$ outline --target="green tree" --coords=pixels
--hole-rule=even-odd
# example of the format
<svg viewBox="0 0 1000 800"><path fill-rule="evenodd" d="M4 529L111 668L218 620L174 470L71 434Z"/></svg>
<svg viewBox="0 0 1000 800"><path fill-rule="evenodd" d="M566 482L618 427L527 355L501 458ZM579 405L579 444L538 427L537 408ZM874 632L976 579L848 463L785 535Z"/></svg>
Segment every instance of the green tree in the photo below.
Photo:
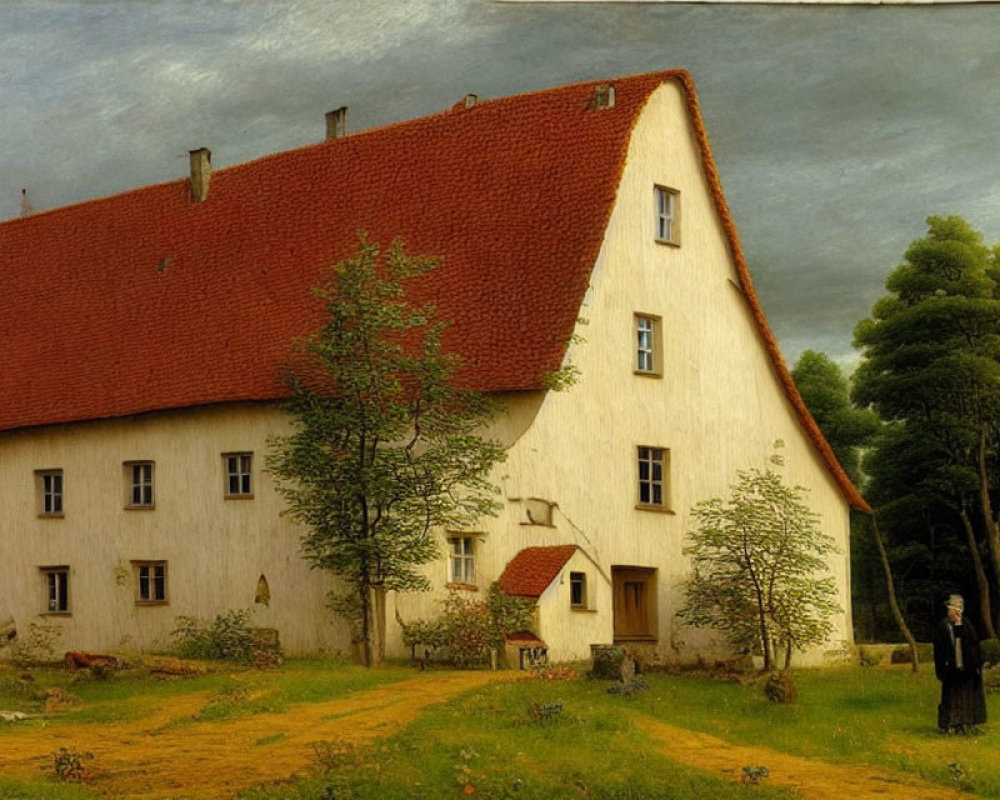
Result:
<svg viewBox="0 0 1000 800"><path fill-rule="evenodd" d="M871 317L858 323L854 343L862 349L863 360L855 376L854 399L862 405L871 405L892 427L873 452L872 495L881 507L880 519L906 537L913 537L891 519L903 498L935 515L926 518L932 531L938 519L933 509L943 507L961 523L978 590L980 610L988 636L996 635L985 568L978 561L984 543L991 554L993 579L1000 584L1000 522L994 509L998 470L997 447L1000 440L1000 295L996 278L996 252L983 244L982 236L959 217L929 217L927 235L909 245L904 262L891 273L885 283L889 293L874 304ZM897 455L907 452L924 454L917 463L904 464Z"/></svg>
<svg viewBox="0 0 1000 800"><path fill-rule="evenodd" d="M850 399L849 384L840 367L825 354L807 349L801 354L792 371L792 377L805 404L824 435L838 461L855 484L860 485L862 477L860 467L860 449L866 446L879 427L879 419L870 409L854 407Z"/></svg>
<svg viewBox="0 0 1000 800"><path fill-rule="evenodd" d="M827 555L837 552L832 538L820 531L819 517L803 503L804 487L787 487L778 473L771 469L739 471L727 499L713 498L698 503L691 511L699 527L688 534L689 543L683 551L692 557L692 573L683 585L684 602L678 616L689 625L720 630L735 651L745 653L761 652L766 672L773 670L780 653L784 652L784 667L789 668L793 651L824 643L833 629L828 617L839 611L833 577L821 574L828 570Z"/></svg>
<svg viewBox="0 0 1000 800"><path fill-rule="evenodd" d="M505 457L502 445L482 435L500 409L491 397L457 389L453 381L460 359L441 350L441 334L445 326L431 306L416 306L407 301L404 286L436 267L436 260L407 256L398 240L384 253L361 234L357 254L334 266L329 281L315 291L325 304L328 317L322 328L305 342L299 362L289 378L291 434L272 437L267 463L286 504L286 514L303 526L302 551L311 564L338 577L349 589L331 593L330 607L355 622L365 665L377 664L384 621L384 592L427 590L430 584L419 568L438 556L435 529L467 527L484 515L497 513L496 488L490 481L490 472Z"/></svg>

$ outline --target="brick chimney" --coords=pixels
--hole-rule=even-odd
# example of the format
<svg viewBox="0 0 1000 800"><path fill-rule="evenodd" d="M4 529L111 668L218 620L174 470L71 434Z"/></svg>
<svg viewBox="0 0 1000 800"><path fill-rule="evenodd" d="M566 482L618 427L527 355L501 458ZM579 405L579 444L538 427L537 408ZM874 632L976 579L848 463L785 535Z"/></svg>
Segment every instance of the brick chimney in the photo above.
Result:
<svg viewBox="0 0 1000 800"><path fill-rule="evenodd" d="M329 112L325 115L326 121L326 139L329 140L346 136L347 106L343 106L335 110Z"/></svg>
<svg viewBox="0 0 1000 800"><path fill-rule="evenodd" d="M212 171L211 162L211 151L207 148L200 148L196 150L189 151L190 159L191 183L190 197L192 202L204 202L207 198Z"/></svg>

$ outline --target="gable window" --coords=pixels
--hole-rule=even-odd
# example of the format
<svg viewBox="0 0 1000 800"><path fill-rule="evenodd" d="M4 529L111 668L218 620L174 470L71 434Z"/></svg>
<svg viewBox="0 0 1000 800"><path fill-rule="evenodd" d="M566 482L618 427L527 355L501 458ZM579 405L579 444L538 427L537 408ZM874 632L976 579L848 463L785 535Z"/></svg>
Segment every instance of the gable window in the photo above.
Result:
<svg viewBox="0 0 1000 800"><path fill-rule="evenodd" d="M587 587L586 574L582 572L570 572L570 602L571 608L578 609L587 609Z"/></svg>
<svg viewBox="0 0 1000 800"><path fill-rule="evenodd" d="M641 446L637 449L638 459L638 507L667 509L668 505L668 493L667 472L669 465L669 449Z"/></svg>
<svg viewBox="0 0 1000 800"><path fill-rule="evenodd" d="M35 472L36 480L36 492L38 504L38 512L40 516L62 517L64 508L63 481L63 472L60 468L50 470L40 470Z"/></svg>
<svg viewBox="0 0 1000 800"><path fill-rule="evenodd" d="M125 462L124 467L125 473L127 494L126 507L134 509L139 508L152 508L154 504L154 486L153 482L154 466L152 461L137 461L135 462Z"/></svg>
<svg viewBox="0 0 1000 800"><path fill-rule="evenodd" d="M654 186L656 217L656 241L671 244L679 244L678 236L679 230L678 222L679 208L679 191L661 186Z"/></svg>
<svg viewBox="0 0 1000 800"><path fill-rule="evenodd" d="M661 318L652 315L636 314L634 318L635 342L635 372L639 374L657 376L662 374Z"/></svg>
<svg viewBox="0 0 1000 800"><path fill-rule="evenodd" d="M475 541L472 535L453 535L448 539L449 551L448 583L475 584Z"/></svg>
<svg viewBox="0 0 1000 800"><path fill-rule="evenodd" d="M223 455L226 475L226 489L225 493L227 497L249 498L253 496L251 475L252 459L252 453L228 453Z"/></svg>
<svg viewBox="0 0 1000 800"><path fill-rule="evenodd" d="M167 602L167 561L133 561L132 564L135 576L135 599L137 604L162 604Z"/></svg>
<svg viewBox="0 0 1000 800"><path fill-rule="evenodd" d="M44 613L53 614L68 614L70 610L69 601L69 566L64 566L41 567L45 589L45 598Z"/></svg>

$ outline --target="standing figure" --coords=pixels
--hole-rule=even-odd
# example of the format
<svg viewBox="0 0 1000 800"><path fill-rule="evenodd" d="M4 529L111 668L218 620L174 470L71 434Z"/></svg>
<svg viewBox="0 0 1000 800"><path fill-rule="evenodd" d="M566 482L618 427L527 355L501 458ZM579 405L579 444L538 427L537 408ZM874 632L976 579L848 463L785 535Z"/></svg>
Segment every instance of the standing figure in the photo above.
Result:
<svg viewBox="0 0 1000 800"><path fill-rule="evenodd" d="M942 733L957 732L961 733L986 721L986 704L982 676L982 662L978 637L971 623L965 623L963 619L964 601L961 595L953 594L947 600L947 615L935 629L934 640L934 656L936 676L941 683L941 699L938 708L938 727Z"/></svg>

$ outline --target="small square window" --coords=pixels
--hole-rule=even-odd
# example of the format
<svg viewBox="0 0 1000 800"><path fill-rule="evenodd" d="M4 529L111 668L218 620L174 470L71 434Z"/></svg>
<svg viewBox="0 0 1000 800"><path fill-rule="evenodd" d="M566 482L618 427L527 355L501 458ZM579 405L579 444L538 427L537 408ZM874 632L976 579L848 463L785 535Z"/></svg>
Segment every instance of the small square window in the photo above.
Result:
<svg viewBox="0 0 1000 800"><path fill-rule="evenodd" d="M475 584L475 543L474 536L469 536L451 536L448 541L449 547L449 560L448 579L449 583Z"/></svg>
<svg viewBox="0 0 1000 800"><path fill-rule="evenodd" d="M41 567L44 584L45 597L43 613L52 614L70 614L69 595L69 566L64 566Z"/></svg>
<svg viewBox="0 0 1000 800"><path fill-rule="evenodd" d="M126 490L126 507L133 509L149 509L154 507L154 464L150 461L137 461L133 462L125 462L124 467Z"/></svg>
<svg viewBox="0 0 1000 800"><path fill-rule="evenodd" d="M638 449L638 503L639 507L668 508L668 484L669 450L641 445Z"/></svg>
<svg viewBox="0 0 1000 800"><path fill-rule="evenodd" d="M587 609L587 587L586 574L582 572L570 572L570 602L571 608L578 609Z"/></svg>
<svg viewBox="0 0 1000 800"><path fill-rule="evenodd" d="M635 344L635 360L634 369L637 374L656 376L662 375L662 367L661 318L652 315L636 314L634 318Z"/></svg>
<svg viewBox="0 0 1000 800"><path fill-rule="evenodd" d="M167 561L133 561L132 564L135 576L136 604L166 604L168 597L167 588Z"/></svg>
<svg viewBox="0 0 1000 800"><path fill-rule="evenodd" d="M249 498L253 496L252 477L252 453L231 453L223 454L226 481L225 486L225 496L232 498Z"/></svg>
<svg viewBox="0 0 1000 800"><path fill-rule="evenodd" d="M38 513L40 516L59 517L63 516L64 510L64 494L63 471L59 469L50 469L35 471L36 485L36 493Z"/></svg>
<svg viewBox="0 0 1000 800"><path fill-rule="evenodd" d="M655 220L656 226L656 241L671 244L679 244L679 191L657 185L654 189L656 216Z"/></svg>

